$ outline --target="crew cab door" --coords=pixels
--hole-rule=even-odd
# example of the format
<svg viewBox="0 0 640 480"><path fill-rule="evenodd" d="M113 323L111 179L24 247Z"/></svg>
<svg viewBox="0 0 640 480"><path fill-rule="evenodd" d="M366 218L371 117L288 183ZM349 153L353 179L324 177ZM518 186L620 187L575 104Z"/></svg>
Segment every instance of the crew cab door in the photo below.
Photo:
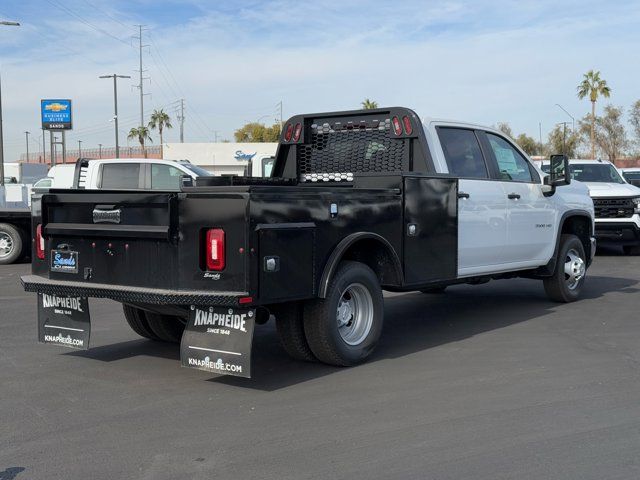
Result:
<svg viewBox="0 0 640 480"><path fill-rule="evenodd" d="M557 229L556 210L550 198L543 195L539 175L521 152L505 138L493 132L481 132L480 137L495 166L495 170L507 202L507 234L505 247L501 254L502 261L517 267L536 266L542 261L546 262L551 256L555 245L554 238Z"/></svg>
<svg viewBox="0 0 640 480"><path fill-rule="evenodd" d="M503 262L502 251L506 244L507 230L506 224L507 210L507 200L500 182L492 178L492 173L486 161L476 131L472 129L441 126L436 129L449 173L459 177L458 202L458 277L488 273L496 271L496 265Z"/></svg>

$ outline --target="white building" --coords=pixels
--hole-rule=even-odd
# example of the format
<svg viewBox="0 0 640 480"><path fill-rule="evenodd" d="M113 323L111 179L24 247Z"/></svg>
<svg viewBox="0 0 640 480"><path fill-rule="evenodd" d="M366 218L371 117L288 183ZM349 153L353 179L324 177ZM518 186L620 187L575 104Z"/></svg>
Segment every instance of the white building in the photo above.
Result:
<svg viewBox="0 0 640 480"><path fill-rule="evenodd" d="M270 176L272 166L278 143L165 143L164 148L164 158L172 160L187 160L212 172L216 175L233 175Z"/></svg>

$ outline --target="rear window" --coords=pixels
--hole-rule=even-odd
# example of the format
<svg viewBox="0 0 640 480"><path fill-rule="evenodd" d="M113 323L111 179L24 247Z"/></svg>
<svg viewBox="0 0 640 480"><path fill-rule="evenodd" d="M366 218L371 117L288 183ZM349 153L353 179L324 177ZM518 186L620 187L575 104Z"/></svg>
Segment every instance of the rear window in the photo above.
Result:
<svg viewBox="0 0 640 480"><path fill-rule="evenodd" d="M104 189L140 189L140 164L132 163L113 163L102 165L101 188Z"/></svg>
<svg viewBox="0 0 640 480"><path fill-rule="evenodd" d="M475 134L472 130L453 128L438 128L438 134L448 167L449 173L464 178L488 178L488 173L482 152L479 143Z"/></svg>

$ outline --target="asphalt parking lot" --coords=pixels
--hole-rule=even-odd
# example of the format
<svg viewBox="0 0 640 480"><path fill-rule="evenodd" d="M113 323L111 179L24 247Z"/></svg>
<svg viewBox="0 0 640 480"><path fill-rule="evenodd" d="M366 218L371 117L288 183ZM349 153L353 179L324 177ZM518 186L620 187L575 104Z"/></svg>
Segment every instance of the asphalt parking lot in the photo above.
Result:
<svg viewBox="0 0 640 480"><path fill-rule="evenodd" d="M582 301L565 306L548 302L539 282L528 280L498 281L479 286L457 286L440 295L407 294L387 296L383 340L370 362L356 368L342 369L290 360L279 345L273 323L255 329L253 379L216 376L180 367L178 346L159 344L138 338L125 324L119 303L92 299L92 349L84 353L36 343L36 296L22 292L18 278L30 268L27 264L0 266L0 479L174 479L178 478L265 479L341 478L490 479L627 479L640 477L640 341L639 304L640 259L607 251L594 259Z"/></svg>

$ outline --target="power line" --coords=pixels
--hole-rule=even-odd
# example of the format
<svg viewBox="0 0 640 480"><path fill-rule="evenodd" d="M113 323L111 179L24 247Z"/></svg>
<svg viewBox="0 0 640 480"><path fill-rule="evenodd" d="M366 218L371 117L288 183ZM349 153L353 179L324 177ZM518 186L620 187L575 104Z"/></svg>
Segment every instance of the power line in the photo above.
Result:
<svg viewBox="0 0 640 480"><path fill-rule="evenodd" d="M55 1L56 0L46 0L53 6L59 8L68 14L76 18L83 23L93 29L105 35L110 37L115 40L124 44L131 47L129 43L119 38L107 31L89 22L71 10Z"/></svg>
<svg viewBox="0 0 640 480"><path fill-rule="evenodd" d="M84 4L85 3L96 10L102 13L114 21L125 27L130 28L131 28L131 25L128 25L124 23L115 17L105 10L88 1L89 0L84 0Z"/></svg>

